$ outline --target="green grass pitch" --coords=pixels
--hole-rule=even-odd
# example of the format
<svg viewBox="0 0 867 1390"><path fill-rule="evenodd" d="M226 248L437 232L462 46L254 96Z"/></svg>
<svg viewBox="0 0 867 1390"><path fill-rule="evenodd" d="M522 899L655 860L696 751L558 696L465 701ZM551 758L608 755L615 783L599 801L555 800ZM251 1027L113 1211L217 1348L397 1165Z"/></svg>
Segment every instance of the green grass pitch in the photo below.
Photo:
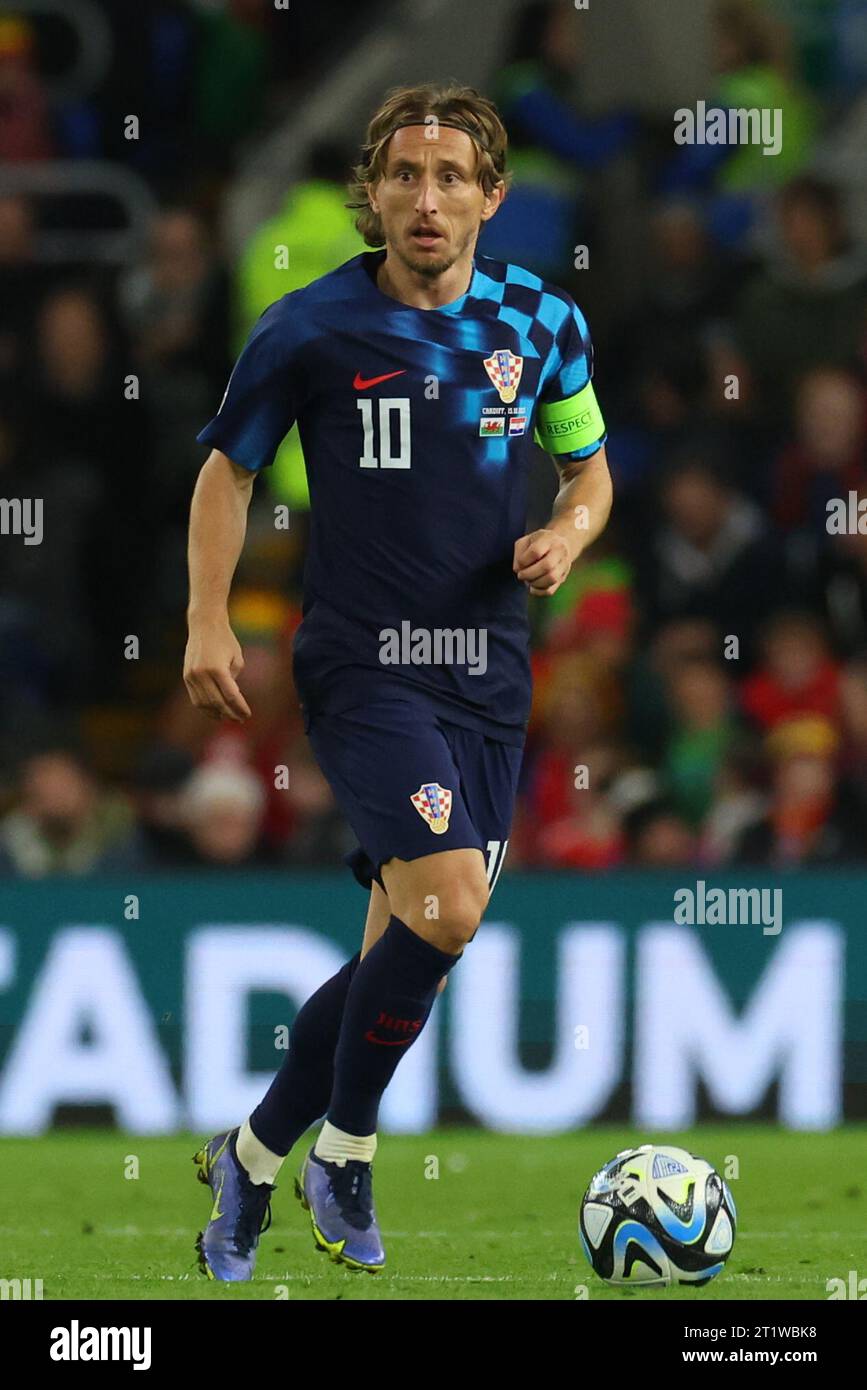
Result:
<svg viewBox="0 0 867 1390"><path fill-rule="evenodd" d="M609 1288L592 1273L582 1254L576 1228L578 1204L591 1174L619 1150L650 1138L625 1128L596 1128L553 1138L499 1135L454 1128L419 1137L382 1137L376 1163L376 1198L387 1249L388 1269L378 1276L348 1273L314 1250L307 1216L293 1196L293 1178L305 1146L299 1145L284 1167L274 1199L274 1222L262 1241L255 1281L232 1286L208 1282L196 1271L193 1243L209 1212L209 1191L196 1182L192 1154L203 1136L148 1139L107 1131L58 1131L38 1139L0 1139L0 1278L42 1279L44 1299L483 1299L576 1299L585 1288L590 1299L758 1300L771 1298L825 1300L827 1279L867 1274L867 1127L848 1126L828 1135L796 1134L769 1127L734 1123L663 1136L723 1167L728 1155L736 1155L741 1175L732 1184L740 1229L725 1271L705 1289L625 1290Z"/></svg>

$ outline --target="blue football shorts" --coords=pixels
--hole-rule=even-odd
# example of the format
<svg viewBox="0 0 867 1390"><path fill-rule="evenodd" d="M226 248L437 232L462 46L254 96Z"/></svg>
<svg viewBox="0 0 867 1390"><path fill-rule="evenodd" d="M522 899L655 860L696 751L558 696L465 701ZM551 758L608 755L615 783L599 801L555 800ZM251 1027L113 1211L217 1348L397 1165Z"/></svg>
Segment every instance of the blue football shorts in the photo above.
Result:
<svg viewBox="0 0 867 1390"><path fill-rule="evenodd" d="M513 814L523 749L449 722L430 707L399 698L377 700L338 714L312 714L306 727L316 759L361 847L345 858L360 885L369 888L374 880L384 887L380 867L394 857L409 861L440 851L475 847L484 854L489 884L492 890L504 861Z"/></svg>

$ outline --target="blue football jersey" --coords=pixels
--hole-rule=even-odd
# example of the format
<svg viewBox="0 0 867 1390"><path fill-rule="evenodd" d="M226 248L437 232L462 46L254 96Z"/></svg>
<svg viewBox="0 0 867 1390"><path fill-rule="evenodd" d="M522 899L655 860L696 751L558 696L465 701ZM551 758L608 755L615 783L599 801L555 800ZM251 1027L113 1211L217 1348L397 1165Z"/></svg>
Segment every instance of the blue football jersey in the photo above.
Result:
<svg viewBox="0 0 867 1390"><path fill-rule="evenodd" d="M260 316L236 364L217 414L197 439L224 452L234 463L255 472L271 464L284 435L297 421L308 477L312 523L304 579L303 620L295 639L293 670L307 715L348 710L372 698L400 694L435 703L444 718L510 742L522 741L530 708L527 591L512 572L514 543L525 533L528 471L534 460L534 436L561 461L592 456L606 439L592 387L592 350L586 322L568 294L515 265L476 255L469 291L449 305L422 311L381 293L375 276L386 252L363 253L309 285L283 297Z"/></svg>

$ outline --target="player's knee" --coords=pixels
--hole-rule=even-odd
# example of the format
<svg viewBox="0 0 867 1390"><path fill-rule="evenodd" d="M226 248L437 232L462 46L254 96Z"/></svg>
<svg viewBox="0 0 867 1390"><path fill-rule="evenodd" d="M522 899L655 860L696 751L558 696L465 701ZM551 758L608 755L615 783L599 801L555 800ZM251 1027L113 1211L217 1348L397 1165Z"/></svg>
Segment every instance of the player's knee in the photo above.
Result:
<svg viewBox="0 0 867 1390"><path fill-rule="evenodd" d="M487 905L488 893L486 881L465 880L455 886L440 904L439 917L432 924L437 944L440 949L452 954L459 954L472 938L478 928Z"/></svg>

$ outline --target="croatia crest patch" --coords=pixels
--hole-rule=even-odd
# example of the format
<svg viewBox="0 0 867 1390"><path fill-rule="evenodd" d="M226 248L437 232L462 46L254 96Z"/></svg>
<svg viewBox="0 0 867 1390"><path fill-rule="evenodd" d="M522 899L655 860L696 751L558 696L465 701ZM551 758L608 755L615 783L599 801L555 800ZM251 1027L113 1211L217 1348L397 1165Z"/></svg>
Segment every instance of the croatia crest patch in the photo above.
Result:
<svg viewBox="0 0 867 1390"><path fill-rule="evenodd" d="M489 378L499 394L501 401L509 403L515 400L523 369L523 357L514 355L510 350L495 350L490 357L484 360L484 366Z"/></svg>
<svg viewBox="0 0 867 1390"><path fill-rule="evenodd" d="M418 791L410 797L412 803L434 834L444 834L447 829L452 806L452 792L435 783L421 785Z"/></svg>

